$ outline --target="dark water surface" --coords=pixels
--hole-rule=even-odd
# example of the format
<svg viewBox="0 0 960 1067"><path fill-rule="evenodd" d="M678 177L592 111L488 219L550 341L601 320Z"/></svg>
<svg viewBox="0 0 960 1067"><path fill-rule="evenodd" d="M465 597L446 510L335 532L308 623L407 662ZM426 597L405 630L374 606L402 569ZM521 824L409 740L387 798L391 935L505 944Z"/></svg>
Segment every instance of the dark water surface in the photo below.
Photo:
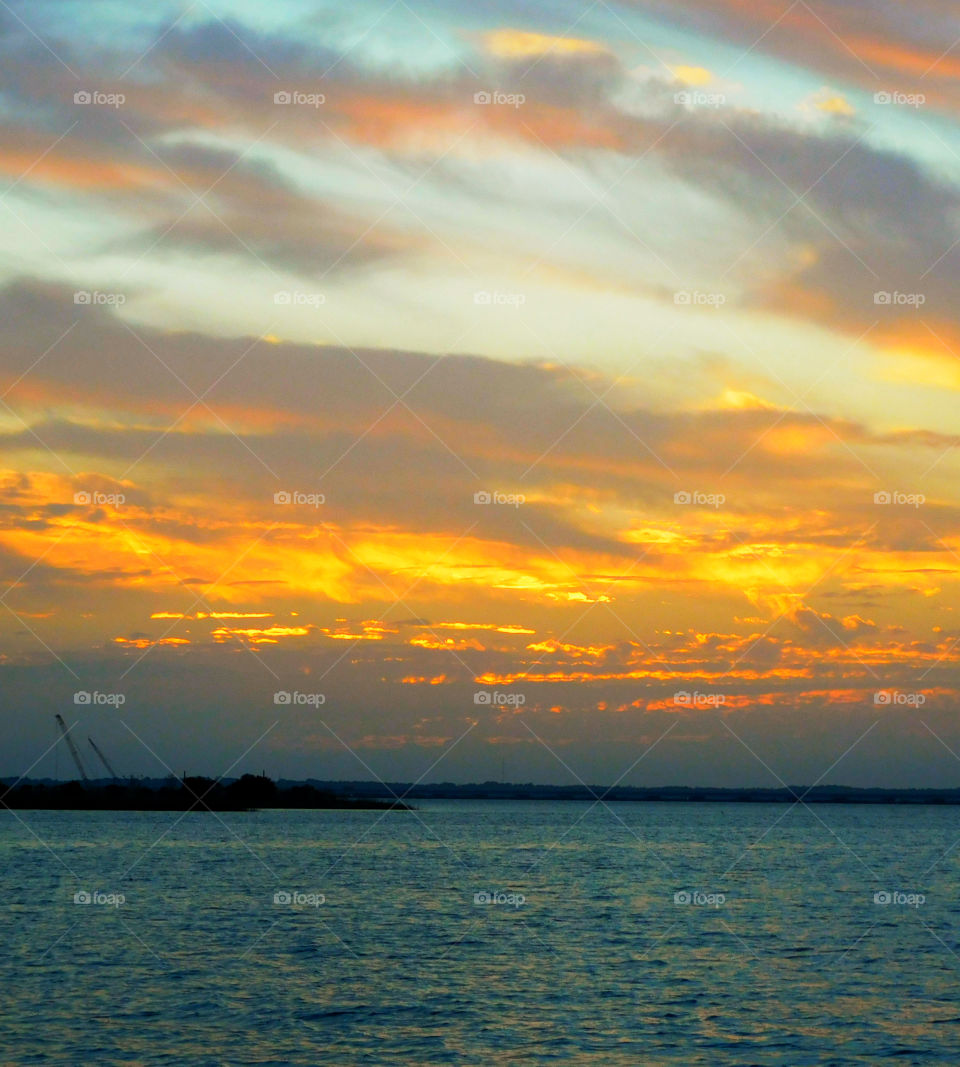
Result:
<svg viewBox="0 0 960 1067"><path fill-rule="evenodd" d="M945 808L689 804L619 804L435 801L412 813L309 811L238 814L3 812L0 827L0 884L5 920L0 927L0 1063L7 1064L574 1064L649 1065L960 1064L960 810ZM77 893L98 894L92 903L74 903Z"/></svg>

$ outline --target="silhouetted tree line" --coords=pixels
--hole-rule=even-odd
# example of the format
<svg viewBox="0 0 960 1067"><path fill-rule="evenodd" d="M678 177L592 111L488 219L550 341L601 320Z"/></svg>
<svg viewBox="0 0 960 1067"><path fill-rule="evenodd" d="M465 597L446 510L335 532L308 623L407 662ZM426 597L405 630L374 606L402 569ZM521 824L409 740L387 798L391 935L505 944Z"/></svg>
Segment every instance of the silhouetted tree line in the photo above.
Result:
<svg viewBox="0 0 960 1067"><path fill-rule="evenodd" d="M204 776L188 776L181 779L172 778L160 788L150 788L134 781L95 785L75 781L55 784L21 783L2 795L2 804L14 809L180 811L245 811L261 809L409 809L408 805L367 797L357 798L303 784L280 788L267 776L246 774L228 784Z"/></svg>

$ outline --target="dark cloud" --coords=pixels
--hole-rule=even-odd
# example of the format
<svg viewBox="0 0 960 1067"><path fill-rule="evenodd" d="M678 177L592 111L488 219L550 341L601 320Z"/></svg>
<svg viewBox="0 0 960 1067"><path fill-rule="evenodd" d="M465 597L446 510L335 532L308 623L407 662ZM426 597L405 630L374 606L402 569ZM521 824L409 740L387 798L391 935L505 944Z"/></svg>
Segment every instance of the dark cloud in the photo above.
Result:
<svg viewBox="0 0 960 1067"><path fill-rule="evenodd" d="M76 306L70 293L23 283L0 292L0 372L9 383L26 374L24 402L15 387L7 402L26 403L33 426L8 429L4 449L34 452L40 439L53 453L105 462L113 479L137 481L137 471L150 471L176 497L175 470L189 470L191 483L213 490L227 483L238 498L267 505L278 488L326 492L325 519L421 523L459 533L473 526L485 538L583 548L632 555L636 550L602 532L602 525L581 512L578 529L554 502L567 491L586 492L597 507L626 507L685 522L686 513L673 502L675 492L723 494L723 525L703 546L729 550L748 540L756 512L781 515L785 525L771 540L803 537L811 544L842 544L849 532L826 517L799 530L784 508L778 480L789 478L798 504L834 510L862 529L873 523L893 547L934 548L934 538L903 508L877 512L873 479L853 452L859 449L880 470L888 470L888 437L848 420L758 408L664 413L642 406L634 390L610 389L601 405L602 382L588 391L573 370L473 357L218 338L125 325L105 307ZM933 456L958 440L922 433L897 435L899 464L906 449ZM957 528L960 511L932 498L923 515L942 534ZM524 494L523 507L476 507L472 494L482 491ZM779 445L783 433L789 441L810 439L810 448ZM152 501L130 489L131 502L148 509ZM102 410L113 413L108 427L97 416ZM36 363L69 327L70 332Z"/></svg>
<svg viewBox="0 0 960 1067"><path fill-rule="evenodd" d="M931 105L955 111L960 103L956 82L956 64L949 46L956 38L955 10L947 0L928 0L910 9L890 0L815 0L811 3L793 4L769 0L747 6L732 0L668 0L643 0L643 10L674 26L742 46L744 53L758 51L874 92L880 90L925 91Z"/></svg>

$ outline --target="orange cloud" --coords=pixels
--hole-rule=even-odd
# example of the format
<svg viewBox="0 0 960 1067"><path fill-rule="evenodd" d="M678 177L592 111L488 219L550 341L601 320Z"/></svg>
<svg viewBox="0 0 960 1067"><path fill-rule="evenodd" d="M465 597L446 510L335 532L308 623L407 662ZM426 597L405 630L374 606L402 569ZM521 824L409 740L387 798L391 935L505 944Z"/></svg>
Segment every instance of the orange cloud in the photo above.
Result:
<svg viewBox="0 0 960 1067"><path fill-rule="evenodd" d="M12 177L26 175L29 180L62 186L82 191L107 191L128 190L151 186L168 186L172 176L159 169L152 169L141 165L108 160L100 160L80 155L62 156L52 152L40 159L44 147L38 146L36 152L8 149L0 152L0 172Z"/></svg>
<svg viewBox="0 0 960 1067"><path fill-rule="evenodd" d="M273 612L234 612L220 611L218 612L200 612L193 614L189 614L170 612L155 612L150 615L150 619L194 619L198 620L209 619L225 620L232 619L256 619L272 617Z"/></svg>
<svg viewBox="0 0 960 1067"><path fill-rule="evenodd" d="M580 109L531 99L516 107L507 105L478 106L465 94L462 101L414 96L354 96L341 99L328 120L341 136L360 142L394 150L438 150L446 154L454 152L470 157L487 154L494 148L489 135L536 144L541 143L555 149L573 146L618 149L626 144L626 127L622 130L599 115L586 116Z"/></svg>
<svg viewBox="0 0 960 1067"><path fill-rule="evenodd" d="M166 637L155 640L146 637L128 638L118 636L113 638L113 642L119 646L141 649L145 649L156 645L179 646L188 645L191 643L188 639L171 637Z"/></svg>
<svg viewBox="0 0 960 1067"><path fill-rule="evenodd" d="M518 625L502 625L491 623L443 622L429 624L429 628L433 630L443 629L466 630L472 629L493 631L506 634L523 635L532 635L537 631Z"/></svg>
<svg viewBox="0 0 960 1067"><path fill-rule="evenodd" d="M220 627L212 632L212 637L219 642L228 640L232 637L243 637L255 644L267 643L276 644L280 638L307 636L313 627L296 627L274 626L267 628L232 628Z"/></svg>
<svg viewBox="0 0 960 1067"><path fill-rule="evenodd" d="M465 639L459 640L452 638L439 638L426 634L410 639L410 645L427 649L461 651L469 649L484 651L486 647L475 639Z"/></svg>

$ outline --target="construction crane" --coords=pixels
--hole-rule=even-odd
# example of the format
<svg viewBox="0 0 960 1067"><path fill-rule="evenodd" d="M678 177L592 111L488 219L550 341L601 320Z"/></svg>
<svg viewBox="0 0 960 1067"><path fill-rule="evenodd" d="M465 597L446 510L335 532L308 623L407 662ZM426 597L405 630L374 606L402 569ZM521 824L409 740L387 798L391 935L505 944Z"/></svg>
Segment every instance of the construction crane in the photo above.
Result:
<svg viewBox="0 0 960 1067"><path fill-rule="evenodd" d="M56 712L55 717L57 725L75 763L82 779L85 783L90 782L81 760L80 754L69 733L65 723L61 715Z"/></svg>
<svg viewBox="0 0 960 1067"><path fill-rule="evenodd" d="M92 738L88 736L88 742L99 759L113 779L119 780L119 777L103 753L93 740Z"/></svg>

